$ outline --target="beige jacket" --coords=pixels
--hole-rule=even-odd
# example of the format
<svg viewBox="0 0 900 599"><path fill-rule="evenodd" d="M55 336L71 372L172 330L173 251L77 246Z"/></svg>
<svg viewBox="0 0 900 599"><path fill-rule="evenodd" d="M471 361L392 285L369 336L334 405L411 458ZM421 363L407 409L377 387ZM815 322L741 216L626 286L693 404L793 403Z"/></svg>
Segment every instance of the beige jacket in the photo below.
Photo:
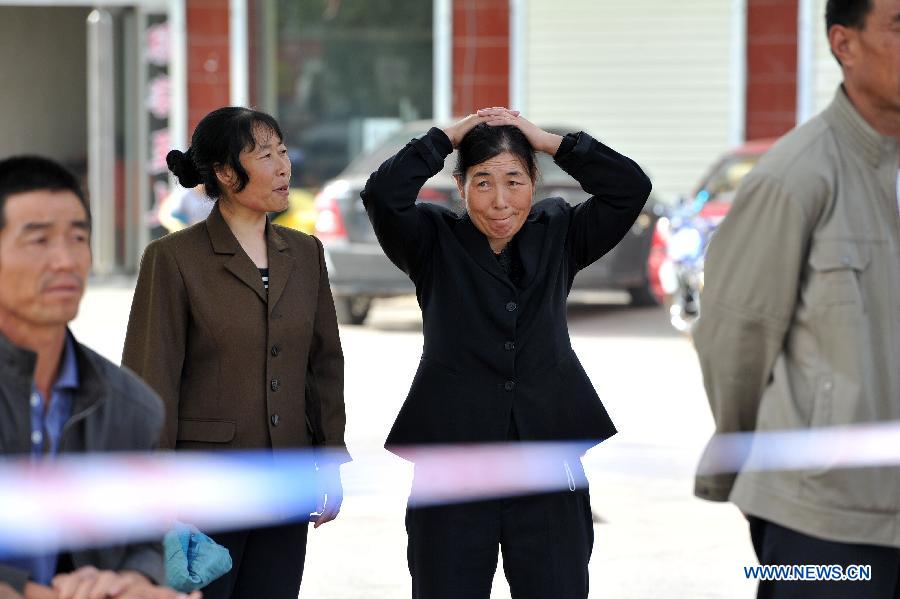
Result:
<svg viewBox="0 0 900 599"><path fill-rule="evenodd" d="M693 332L717 433L811 428L900 420L900 225L896 186L900 142L876 133L855 110L841 88L829 108L779 141L741 184L732 209L716 233L708 250L702 315ZM733 501L741 510L810 535L843 542L858 542L900 547L900 470L896 467L755 472L697 477L695 493L704 499ZM708 447L704 460L715 459ZM761 448L753 446L748 461Z"/></svg>

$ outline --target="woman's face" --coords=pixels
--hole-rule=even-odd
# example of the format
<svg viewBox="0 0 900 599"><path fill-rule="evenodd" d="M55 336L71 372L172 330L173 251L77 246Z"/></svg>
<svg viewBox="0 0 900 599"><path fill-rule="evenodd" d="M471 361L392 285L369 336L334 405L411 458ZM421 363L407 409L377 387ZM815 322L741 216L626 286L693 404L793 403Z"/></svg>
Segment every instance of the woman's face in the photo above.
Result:
<svg viewBox="0 0 900 599"><path fill-rule="evenodd" d="M252 150L242 150L239 159L249 178L245 187L239 192L233 192L233 185L226 185L228 199L248 209L258 212L280 212L288 208L289 185L291 173L291 166L287 153L287 148L274 132L260 126L254 133L256 144Z"/></svg>
<svg viewBox="0 0 900 599"><path fill-rule="evenodd" d="M464 180L456 179L460 194L466 203L468 212L473 223L488 239L493 251L499 253L522 226L531 208L534 189L534 185L528 172L520 159L507 151L469 168L465 174Z"/></svg>

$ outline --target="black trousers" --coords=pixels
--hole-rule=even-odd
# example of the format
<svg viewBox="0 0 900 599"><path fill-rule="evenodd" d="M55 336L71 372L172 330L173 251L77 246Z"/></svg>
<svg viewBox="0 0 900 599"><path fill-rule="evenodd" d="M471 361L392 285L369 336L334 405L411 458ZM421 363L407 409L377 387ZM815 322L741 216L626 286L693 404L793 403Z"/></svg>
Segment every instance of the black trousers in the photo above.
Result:
<svg viewBox="0 0 900 599"><path fill-rule="evenodd" d="M871 581L759 581L757 599L900 599L900 549L882 546L844 543L826 540L810 536L753 516L749 516L750 532L755 551L760 563L764 565L839 565L845 569L850 565L871 565Z"/></svg>
<svg viewBox="0 0 900 599"><path fill-rule="evenodd" d="M291 524L223 533L211 535L214 540L229 550L233 563L231 571L202 589L204 599L297 599L302 577L306 551L308 521Z"/></svg>
<svg viewBox="0 0 900 599"><path fill-rule="evenodd" d="M514 599L585 599L588 595L588 566L594 538L588 489L582 489L496 500L408 509L406 519L408 538L408 562L412 580L412 598L417 599L489 599L498 558L498 549L502 550L504 571Z"/></svg>

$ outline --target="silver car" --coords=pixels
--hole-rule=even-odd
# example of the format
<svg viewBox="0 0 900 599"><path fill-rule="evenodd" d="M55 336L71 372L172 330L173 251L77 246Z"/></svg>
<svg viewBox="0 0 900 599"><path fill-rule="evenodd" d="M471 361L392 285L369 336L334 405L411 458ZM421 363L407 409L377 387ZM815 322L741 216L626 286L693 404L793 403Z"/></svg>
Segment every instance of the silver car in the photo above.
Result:
<svg viewBox="0 0 900 599"><path fill-rule="evenodd" d="M322 240L326 250L327 264L339 322L343 324L363 324L374 299L414 294L414 286L405 274L389 261L381 249L360 198L360 193L371 173L413 138L422 136L431 127L431 122L413 122L406 125L375 149L358 157L342 172L323 187L316 199L317 218L315 235ZM647 265L653 231L661 208L651 197L638 219L624 239L609 254L576 275L573 289L586 291L623 290L630 292L632 305L654 305L656 301L648 286ZM537 156L540 175L535 192L535 198L560 197L575 206L589 197L576 181L558 167L548 155L539 152ZM456 160L455 152L446 159L444 169L423 186L417 201L438 203L461 214L465 209L452 175ZM570 131L559 127L543 127L547 130L563 134Z"/></svg>

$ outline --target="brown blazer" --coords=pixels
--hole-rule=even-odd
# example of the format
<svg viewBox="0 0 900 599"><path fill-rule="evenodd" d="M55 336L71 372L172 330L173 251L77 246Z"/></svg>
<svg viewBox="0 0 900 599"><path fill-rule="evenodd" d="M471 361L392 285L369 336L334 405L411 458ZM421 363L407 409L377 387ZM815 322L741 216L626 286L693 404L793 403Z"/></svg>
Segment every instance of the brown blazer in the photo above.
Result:
<svg viewBox="0 0 900 599"><path fill-rule="evenodd" d="M216 205L206 221L148 244L143 256L129 320L122 362L146 381L162 397L167 411L160 447L172 449L285 448L325 445L344 450L343 357L322 244L312 236L266 223L270 286L267 294L259 272L232 233Z"/></svg>

